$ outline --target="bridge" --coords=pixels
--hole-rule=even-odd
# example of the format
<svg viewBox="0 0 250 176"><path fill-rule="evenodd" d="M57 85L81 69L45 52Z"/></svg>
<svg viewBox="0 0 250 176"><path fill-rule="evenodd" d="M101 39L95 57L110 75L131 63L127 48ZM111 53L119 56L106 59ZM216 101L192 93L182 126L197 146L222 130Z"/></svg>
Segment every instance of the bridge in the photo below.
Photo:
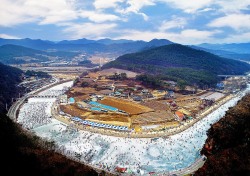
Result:
<svg viewBox="0 0 250 176"><path fill-rule="evenodd" d="M56 98L59 96L51 95L32 95L28 98Z"/></svg>
<svg viewBox="0 0 250 176"><path fill-rule="evenodd" d="M55 96L49 96L39 97L41 95L36 95L39 93L54 86L67 82L72 81L70 80L66 80L60 81L57 79L55 79L55 82L38 89L28 93L22 97L17 100L19 101L14 102L10 108L7 114L8 117L13 120L16 121L18 114L19 113L17 113L19 109L26 99L27 100L29 98L33 97L37 97L37 96L40 98L55 98Z"/></svg>

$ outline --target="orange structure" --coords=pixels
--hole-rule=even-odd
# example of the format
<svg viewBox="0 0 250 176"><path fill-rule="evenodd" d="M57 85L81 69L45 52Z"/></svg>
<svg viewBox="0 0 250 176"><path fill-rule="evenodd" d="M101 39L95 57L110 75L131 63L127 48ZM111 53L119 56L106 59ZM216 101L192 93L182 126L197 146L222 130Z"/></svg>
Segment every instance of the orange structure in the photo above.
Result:
<svg viewBox="0 0 250 176"><path fill-rule="evenodd" d="M176 111L175 114L179 119L181 122L184 118L186 116L182 113L178 111Z"/></svg>

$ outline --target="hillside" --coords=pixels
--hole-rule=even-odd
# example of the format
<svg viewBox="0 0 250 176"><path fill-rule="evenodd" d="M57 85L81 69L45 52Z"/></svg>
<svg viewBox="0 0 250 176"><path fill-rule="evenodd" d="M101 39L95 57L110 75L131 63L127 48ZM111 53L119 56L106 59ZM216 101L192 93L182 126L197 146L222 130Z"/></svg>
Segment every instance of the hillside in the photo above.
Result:
<svg viewBox="0 0 250 176"><path fill-rule="evenodd" d="M244 74L245 72L250 70L250 65L241 62L220 57L204 51L198 50L185 46L178 44L172 44L163 46L151 49L136 53L128 54L118 57L116 60L104 65L104 68L108 68L112 67L125 69L142 72L142 73L161 74L167 76L167 78L175 80L182 79L186 81L191 84L195 83L199 84L202 82L206 84L215 83L218 75L223 74ZM211 79L207 82L206 79Z"/></svg>
<svg viewBox="0 0 250 176"><path fill-rule="evenodd" d="M90 168L84 165L66 158L66 157L60 154L56 153L53 149L53 142L43 142L39 137L29 135L28 133L22 130L20 126L14 123L5 115L0 113L0 137L1 143L0 147L1 153L1 163L0 168L2 173L8 175L43 176L76 176L80 175L97 176L97 172ZM44 148L49 148L49 150Z"/></svg>
<svg viewBox="0 0 250 176"><path fill-rule="evenodd" d="M216 123L212 125L208 132L208 137L202 150L201 153L207 155L207 160L202 168L201 168L194 174L197 176L212 176L216 175L223 176L245 176L250 175L250 125L250 94L244 97L235 107L231 108L221 120Z"/></svg>
<svg viewBox="0 0 250 176"><path fill-rule="evenodd" d="M23 57L27 56L34 59L32 60L35 61L34 57L41 59L42 61L46 61L48 60L40 55L45 54L45 52L40 51L29 48L16 45L2 45L4 46L0 46L0 62L7 64L16 63L23 63L23 61L17 57Z"/></svg>
<svg viewBox="0 0 250 176"><path fill-rule="evenodd" d="M22 72L21 70L16 68L4 65L1 62L0 65L0 112L3 112L5 109L6 102L9 105L11 102L12 97L17 97L20 90L19 89L16 85L21 82L21 78Z"/></svg>
<svg viewBox="0 0 250 176"><path fill-rule="evenodd" d="M18 45L34 49L43 50L47 49L48 48L53 48L54 42L38 39L31 39L27 38L23 39L6 39L0 38L0 46L5 45L11 44L14 45Z"/></svg>
<svg viewBox="0 0 250 176"><path fill-rule="evenodd" d="M39 50L26 47L17 45L8 44L6 45L0 46L0 62L4 63L5 64L13 64L32 63L38 63L51 60L48 58L51 57L55 57L67 59L71 59L74 56L78 54L78 52L59 51L49 52Z"/></svg>
<svg viewBox="0 0 250 176"><path fill-rule="evenodd" d="M18 124L13 123L5 114L6 112L5 107L5 103L10 104L12 98L17 98L20 91L18 87L16 86L21 80L22 71L16 68L4 65L0 63L0 139L1 143L0 147L1 155L1 163L0 168L1 172L7 175L45 176L70 175L98 175L94 170L84 165L74 161L68 159L64 156L55 152L53 149L54 144L51 142L46 142L35 136L32 136L21 128ZM50 150L46 149L49 148Z"/></svg>

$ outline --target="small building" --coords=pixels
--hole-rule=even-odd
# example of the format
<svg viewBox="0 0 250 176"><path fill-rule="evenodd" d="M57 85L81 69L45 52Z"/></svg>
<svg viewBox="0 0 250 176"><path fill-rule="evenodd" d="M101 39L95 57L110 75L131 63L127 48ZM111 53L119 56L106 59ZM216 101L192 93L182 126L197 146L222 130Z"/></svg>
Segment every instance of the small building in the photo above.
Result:
<svg viewBox="0 0 250 176"><path fill-rule="evenodd" d="M120 96L121 94L121 93L117 91L113 94L116 96Z"/></svg>
<svg viewBox="0 0 250 176"><path fill-rule="evenodd" d="M102 94L106 96L108 96L112 93L113 93L111 90L105 89L98 92L101 94Z"/></svg>
<svg viewBox="0 0 250 176"><path fill-rule="evenodd" d="M175 98L175 95L173 91L167 91L167 92L164 96L165 99Z"/></svg>
<svg viewBox="0 0 250 176"><path fill-rule="evenodd" d="M184 121L185 116L182 112L178 111L176 111L175 114L178 118L178 120L182 121L183 119Z"/></svg>
<svg viewBox="0 0 250 176"><path fill-rule="evenodd" d="M144 93L148 93L150 91L148 89L144 89L140 92Z"/></svg>
<svg viewBox="0 0 250 176"><path fill-rule="evenodd" d="M153 92L152 90L152 95L157 98L164 97L166 93L164 90L154 90Z"/></svg>
<svg viewBox="0 0 250 176"><path fill-rule="evenodd" d="M88 108L89 106L86 102L80 101L81 102L77 102L77 105L81 108Z"/></svg>
<svg viewBox="0 0 250 176"><path fill-rule="evenodd" d="M164 81L164 83L174 87L177 85L177 82L171 81Z"/></svg>
<svg viewBox="0 0 250 176"><path fill-rule="evenodd" d="M142 101L142 97L140 96L134 96L133 99L135 101Z"/></svg>
<svg viewBox="0 0 250 176"><path fill-rule="evenodd" d="M99 100L101 100L105 97L102 95L96 95L96 98Z"/></svg>
<svg viewBox="0 0 250 176"><path fill-rule="evenodd" d="M192 113L187 110L183 108L182 108L178 110L180 112L184 114L184 115L191 116Z"/></svg>
<svg viewBox="0 0 250 176"><path fill-rule="evenodd" d="M125 173L127 170L127 168L118 167L118 166L114 169L118 172L121 173Z"/></svg>
<svg viewBox="0 0 250 176"><path fill-rule="evenodd" d="M62 95L60 97L60 103L67 103L67 99L68 99L66 94Z"/></svg>
<svg viewBox="0 0 250 176"><path fill-rule="evenodd" d="M75 99L72 97L71 96L68 100L68 103L71 104L75 103Z"/></svg>
<svg viewBox="0 0 250 176"><path fill-rule="evenodd" d="M222 83L218 83L217 82L216 87L221 90L222 89L224 88L224 83L220 82Z"/></svg>
<svg viewBox="0 0 250 176"><path fill-rule="evenodd" d="M98 100L96 96L95 97L91 97L91 101L96 102L98 101L96 100Z"/></svg>
<svg viewBox="0 0 250 176"><path fill-rule="evenodd" d="M142 95L142 98L145 99L154 98L153 94L149 92L150 93L146 93Z"/></svg>

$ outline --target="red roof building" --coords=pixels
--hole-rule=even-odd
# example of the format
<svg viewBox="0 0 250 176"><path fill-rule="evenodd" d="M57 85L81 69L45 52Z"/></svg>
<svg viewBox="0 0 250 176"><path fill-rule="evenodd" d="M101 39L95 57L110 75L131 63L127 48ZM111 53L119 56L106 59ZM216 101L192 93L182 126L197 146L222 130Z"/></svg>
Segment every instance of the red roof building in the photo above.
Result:
<svg viewBox="0 0 250 176"><path fill-rule="evenodd" d="M178 111L176 111L175 114L177 116L180 121L182 121L184 119L185 115L182 113Z"/></svg>

